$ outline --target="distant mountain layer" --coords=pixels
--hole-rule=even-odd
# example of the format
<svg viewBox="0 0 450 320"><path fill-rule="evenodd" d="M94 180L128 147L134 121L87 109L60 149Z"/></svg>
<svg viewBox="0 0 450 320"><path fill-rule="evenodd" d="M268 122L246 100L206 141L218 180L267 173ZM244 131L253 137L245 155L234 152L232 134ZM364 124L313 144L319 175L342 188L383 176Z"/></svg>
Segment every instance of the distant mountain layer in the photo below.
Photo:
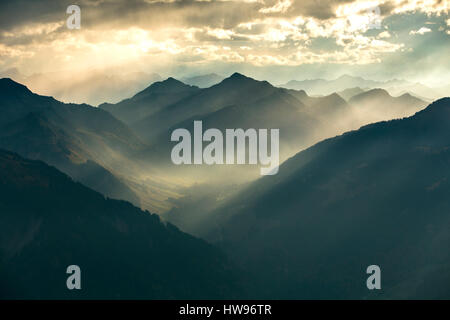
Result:
<svg viewBox="0 0 450 320"><path fill-rule="evenodd" d="M338 137L326 140L298 154L284 163L276 176L262 178L211 216L211 225L219 225L209 235L223 246L239 263L261 279L268 279L258 296L268 298L402 298L449 299L450 295L450 197L450 97L435 102L410 118L372 124ZM366 287L366 268L373 263L381 267L382 291L369 291Z"/></svg>
<svg viewBox="0 0 450 320"><path fill-rule="evenodd" d="M309 94L313 95L317 95L330 94L330 93L342 91L346 89L357 87L367 88L371 88L380 87L380 85L385 83L372 80L367 80L360 77L355 77L347 75L344 75L334 80L316 79L297 81L299 80L292 80L281 86L290 89L305 90ZM394 85L403 84L405 81L397 80L393 80L389 82L389 85Z"/></svg>
<svg viewBox="0 0 450 320"><path fill-rule="evenodd" d="M304 90L311 95L328 95L335 92L341 92L348 89L357 87L373 89L378 88L386 89L391 94L397 96L407 93L426 98L424 99L432 100L443 97L448 96L450 92L444 88L431 88L419 83L413 83L403 80L396 80L382 81L368 80L361 77L355 77L347 75L342 76L333 80L318 79L304 80L300 81L296 80L292 80L285 84L281 85L281 87L299 90Z"/></svg>
<svg viewBox="0 0 450 320"><path fill-rule="evenodd" d="M163 224L156 215L141 211L126 202L106 199L101 195L73 181L65 175L41 162L27 160L9 152L0 150L0 299L188 299L232 298L242 294L238 274L220 251L203 241L183 233L170 224ZM78 265L81 269L81 290L68 290L66 286L66 268L70 265Z"/></svg>
<svg viewBox="0 0 450 320"><path fill-rule="evenodd" d="M383 89L371 89L356 95L355 95L348 100L349 103L356 108L360 116L368 118L373 122L391 119L401 118L412 115L425 107L427 103L420 99L413 96L408 93L406 93L398 97L392 97L389 92Z"/></svg>
<svg viewBox="0 0 450 320"><path fill-rule="evenodd" d="M218 75L214 73L210 73L212 74L209 74L197 76L187 78L183 78L182 81L187 84L195 86L202 88L207 88L212 86L224 80L224 77Z"/></svg>

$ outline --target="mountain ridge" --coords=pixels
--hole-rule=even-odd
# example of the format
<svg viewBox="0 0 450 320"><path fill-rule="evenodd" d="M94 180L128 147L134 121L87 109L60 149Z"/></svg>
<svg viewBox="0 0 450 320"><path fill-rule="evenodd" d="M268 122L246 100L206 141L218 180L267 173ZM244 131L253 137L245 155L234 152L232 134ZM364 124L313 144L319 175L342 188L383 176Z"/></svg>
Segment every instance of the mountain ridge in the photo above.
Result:
<svg viewBox="0 0 450 320"><path fill-rule="evenodd" d="M2 115L0 126L0 147L17 152L26 157L43 160L76 178L90 186L94 186L107 195L127 199L139 205L137 197L122 181L111 173L112 159L108 155L115 153L131 154L143 146L139 139L121 122L105 111L85 104L80 105L66 104L60 102L51 97L37 95L24 86L12 80L4 80L0 82L2 90L0 94L3 101L1 109ZM101 185L91 179L88 173L95 174L100 180L109 181L108 185Z"/></svg>
<svg viewBox="0 0 450 320"><path fill-rule="evenodd" d="M121 101L115 104L104 103L98 107L109 112L119 119L130 125L159 111L170 105L187 97L195 93L199 90L197 87L184 84L184 83L169 76L166 80L155 82L143 90L137 93L132 97Z"/></svg>
<svg viewBox="0 0 450 320"><path fill-rule="evenodd" d="M450 203L447 195L450 191L450 98L442 98L410 117L371 124L334 138L327 139L299 153L282 164L276 176L264 177L253 183L211 216L216 226L208 235L210 240L220 244L239 264L258 276L260 280L272 275L274 282L261 290L261 298L277 297L287 299L311 298L318 299L344 298L349 299L418 299L426 297L436 299L450 297L450 292L444 284L449 278L450 254L445 249L450 242L448 227L450 223ZM365 267L374 263L390 274L383 282L383 296L369 292L365 287Z"/></svg>

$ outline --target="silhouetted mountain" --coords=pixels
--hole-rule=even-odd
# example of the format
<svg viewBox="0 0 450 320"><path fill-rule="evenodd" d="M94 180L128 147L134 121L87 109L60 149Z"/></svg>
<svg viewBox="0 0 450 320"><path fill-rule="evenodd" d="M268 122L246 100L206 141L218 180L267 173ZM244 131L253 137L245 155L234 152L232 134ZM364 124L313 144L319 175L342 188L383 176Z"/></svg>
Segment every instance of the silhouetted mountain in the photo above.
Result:
<svg viewBox="0 0 450 320"><path fill-rule="evenodd" d="M386 120L394 118L399 118L411 115L425 107L427 103L409 94L405 94L399 97L393 97L384 89L376 88L356 95L349 100L349 104L353 105L361 114L362 117L370 117L374 121Z"/></svg>
<svg viewBox="0 0 450 320"><path fill-rule="evenodd" d="M348 107L348 105L344 99L334 92L333 94L327 96L314 98L309 99L309 105L311 112L314 112L318 117L320 116L324 117L325 116L330 116L334 113L338 113L340 111L345 111Z"/></svg>
<svg viewBox="0 0 450 320"><path fill-rule="evenodd" d="M200 117L194 117L176 125L158 139L159 142L147 150L145 155L148 162L154 164L161 164L168 175L172 175L190 180L197 180L207 184L207 189L198 188L199 192L190 195L189 199L174 200L175 206L164 217L175 224L188 233L197 234L203 225L203 221L210 211L220 204L238 188L229 184L240 184L257 178L260 174L260 165L222 166L177 166L172 164L170 157L172 148L176 143L168 143L171 131L177 128L187 128L193 135L193 120L201 120L204 130L211 128L217 128L223 132L228 128L279 128L280 163L297 152L325 138L337 135L351 128L353 120L352 109L341 97L335 94L325 97L310 97L303 91L290 90L277 88L271 95L250 104L241 103L223 108L219 110ZM220 191L216 191L217 197L211 196L211 190L215 190L214 183L220 184Z"/></svg>
<svg viewBox="0 0 450 320"><path fill-rule="evenodd" d="M136 123L132 127L139 135L148 141L152 141L171 127L178 123L196 116L202 116L208 113L216 111L224 107L243 102L250 104L265 97L269 96L278 89L272 86L267 81L257 81L240 74L236 73L218 84L200 91L164 108L152 115Z"/></svg>
<svg viewBox="0 0 450 320"><path fill-rule="evenodd" d="M450 233L450 128L450 97L435 102L409 118L372 124L338 137L323 141L291 158L281 166L278 175L265 177L254 183L210 217L209 226L220 226L209 232L210 239L215 239L243 266L265 281L258 297L273 298L417 298L449 298L450 264ZM373 264L380 265L382 290L369 291L366 287L366 268Z"/></svg>
<svg viewBox="0 0 450 320"><path fill-rule="evenodd" d="M203 129L216 128L224 132L228 128L280 129L280 158L283 160L302 149L331 135L341 134L343 129L340 119L347 119L351 108L337 93L326 97L310 97L304 92L273 87L270 83L260 81L235 73L218 85L202 91L181 101L174 106L168 106L161 113L174 107L180 112L172 117L165 116L170 121L181 113L188 117L170 126L162 132L156 132L153 138L151 147L145 152L143 157L149 162L169 167L171 174L180 170L186 171L186 167L179 168L171 163L171 150L176 143L170 141L171 132L178 128L187 128L193 135L193 124L195 120L203 121ZM253 166L254 170L245 165L246 172L238 174L230 172L231 168L228 165L226 176L230 178L246 179L259 171L259 166ZM222 168L209 169L202 167L195 170L191 169L193 175L202 176L214 169L214 174L207 174L210 178L223 179ZM158 113L148 119L153 123L146 122L147 133L157 125L163 123ZM191 108L200 112L191 115ZM228 105L229 100L234 103ZM242 98L249 95L248 99Z"/></svg>
<svg viewBox="0 0 450 320"><path fill-rule="evenodd" d="M406 92L410 92L416 95L423 96L429 99L436 99L442 97L437 91L430 88L419 83L412 83L407 81L395 79L387 81L380 81L368 80L361 77L356 77L348 75L344 75L334 80L315 79L299 81L293 80L281 86L289 89L304 90L311 95L328 95L336 92L338 93L347 89L358 87L371 89L378 88L382 88L388 90L391 94L398 95L402 94Z"/></svg>
<svg viewBox="0 0 450 320"><path fill-rule="evenodd" d="M314 97L309 96L304 90L281 89L298 99L304 106L302 109L311 113L316 115L314 116L326 118L332 115L329 113L333 113L347 109L349 107L346 101L336 93L331 94L326 96Z"/></svg>
<svg viewBox="0 0 450 320"><path fill-rule="evenodd" d="M31 111L39 111L45 108L55 105L56 101L49 97L40 97L40 104L35 104L35 99L38 95L35 95L26 87L8 78L2 78L0 81L0 95L2 98L2 104L0 107L2 117L0 119L0 126L12 121L14 121L24 116Z"/></svg>
<svg viewBox="0 0 450 320"><path fill-rule="evenodd" d="M274 87L267 83L257 81L239 74L235 74L220 84L208 89L203 89L192 96L164 109L164 114L168 122L180 115L184 114L187 118L170 126L166 129L161 128L162 132L154 131L151 147L143 153L143 159L179 177L188 175L190 179L223 179L226 175L229 183L238 183L247 180L254 175L249 172L257 173L259 166L254 166L255 170L247 165L245 172L238 173L239 169L223 168L215 166L213 170L203 166L197 168L173 165L170 158L171 150L176 143L170 141L170 134L177 128L186 128L192 132L194 120L201 120L203 124L203 129L216 128L223 130L227 128L280 128L280 158L283 160L299 151L323 139L341 134L346 131L353 130L372 122L404 117L412 114L425 106L425 102L408 95L397 97L390 96L388 92L382 89L373 89L355 96L350 106L342 97L335 93L327 96L311 97L305 91L280 88ZM242 99L230 105L220 105L230 100L215 100L216 95L211 98L212 103L208 103L210 89L220 92L232 92L246 86L256 88L252 103ZM146 127L147 133L165 121L160 119L161 113L156 113L155 118L150 117ZM166 111L172 108L178 109L179 113L169 117ZM203 104L203 109L189 117L191 109L197 109ZM210 112L206 109L212 105L217 109ZM196 232L191 228L188 232ZM252 91L246 90L247 95ZM188 218L186 212L182 212ZM258 95L263 98L257 99Z"/></svg>
<svg viewBox="0 0 450 320"><path fill-rule="evenodd" d="M52 119L54 119L56 124L60 126L72 126L72 129L83 131L83 135L88 131L102 140L105 144L115 148L137 148L143 145L128 127L103 110L84 104L79 105L75 104L65 104L58 101L51 97L42 96L32 93L28 88L9 79L0 79L0 95L2 99L1 109L2 115L0 126L17 120L31 112L41 112Z"/></svg>
<svg viewBox="0 0 450 320"><path fill-rule="evenodd" d="M419 97L423 100L434 100L439 98L449 96L450 92L442 92L438 88L434 89L419 83L406 83L408 84L394 86L396 85L387 86L383 87L392 95L397 96L407 93L412 93L414 96Z"/></svg>
<svg viewBox="0 0 450 320"><path fill-rule="evenodd" d="M171 150L177 142L170 142L171 132L177 128L184 128L189 130L193 136L194 128L194 121L202 121L203 131L213 127L224 132L227 128L260 129L279 129L280 157L283 159L300 149L310 145L311 141L319 140L321 124L320 120L305 111L306 107L297 99L283 90L277 89L271 94L251 103L240 102L203 115L196 115L175 125L159 136L156 143L146 151L145 157L150 162L172 167L171 173L187 168L173 165L171 159ZM244 172L236 174L237 167L233 166L211 167L200 166L197 170L192 169L195 175L199 175L199 171L208 172L209 178L222 179L222 169L226 170L228 179L239 179L253 175L259 175L259 165L253 165L252 170L247 164L240 167Z"/></svg>
<svg viewBox="0 0 450 320"><path fill-rule="evenodd" d="M196 86L202 88L207 88L212 86L224 80L224 77L218 75L214 73L209 74L197 76L182 79L183 82L187 84Z"/></svg>
<svg viewBox="0 0 450 320"><path fill-rule="evenodd" d="M360 102L365 100L376 99L383 99L388 100L392 98L389 93L385 90L380 88L375 88L359 94L353 97L350 102Z"/></svg>
<svg viewBox="0 0 450 320"><path fill-rule="evenodd" d="M131 124L147 117L162 109L167 106L177 102L197 92L199 88L187 85L173 78L169 78L163 81L154 83L131 98L122 101L116 104L101 104L99 107L108 111L114 115L117 118L128 124Z"/></svg>
<svg viewBox="0 0 450 320"><path fill-rule="evenodd" d="M343 75L338 78L334 80L315 79L299 81L295 80L290 81L281 86L289 89L304 90L311 95L327 95L336 92L342 91L349 88L360 87L368 87L366 88L380 87L382 83L377 81L369 80L364 79L360 77L355 77L347 75ZM388 82L391 83L398 83L398 81Z"/></svg>
<svg viewBox="0 0 450 320"><path fill-rule="evenodd" d="M370 123L372 119L368 118L361 121L359 119L356 115L355 109L346 102L342 97L335 93L326 96L316 97L311 97L303 90L283 89L291 95L297 98L305 106L300 110L306 113L310 116L320 121L322 125L318 130L323 133L320 137L323 139L343 133L352 129L358 128L360 125ZM318 141L310 141L314 143Z"/></svg>
<svg viewBox="0 0 450 320"><path fill-rule="evenodd" d="M141 211L127 202L105 199L102 195L74 182L63 173L39 161L26 160L10 152L0 150L0 298L5 299L119 299L170 299L231 298L242 295L241 285L238 281L240 276L219 250L203 241L181 232L172 225L162 223L157 215ZM68 290L66 286L66 268L70 265L78 265L81 269L81 290Z"/></svg>
<svg viewBox="0 0 450 320"><path fill-rule="evenodd" d="M364 90L359 87L355 87L353 88L349 88L339 92L337 92L337 94L347 101L348 101L353 97L359 94L364 92L366 90Z"/></svg>
<svg viewBox="0 0 450 320"><path fill-rule="evenodd" d="M124 199L160 214L171 207L169 198L182 196L176 188L187 183L219 181L226 178L228 184L245 182L259 175L260 165L244 166L218 166L206 167L174 166L170 160L171 148L175 145L170 140L170 133L177 128L192 128L194 120L203 120L205 129L212 127L224 130L228 128L280 129L280 161L284 160L301 150L325 138L337 135L373 121L403 116L411 111L409 97L395 98L384 102L381 108L375 102L376 94L355 105L350 105L336 93L322 97L310 97L306 92L275 87L264 81L257 81L241 74L236 73L216 85L205 89L189 86L172 78L154 84L131 98L115 105L105 104L100 109L86 105L64 104L50 97L45 97L34 94L25 87L9 80L2 81L6 103L2 107L6 123L0 126L0 147L17 152L29 158L42 160L56 167L82 183L110 197ZM131 127L145 139L148 145L143 145L128 127L118 119L130 122ZM407 108L398 108L397 101L401 101ZM89 178L95 167L96 179ZM96 183L96 181L108 181L108 183Z"/></svg>
<svg viewBox="0 0 450 320"><path fill-rule="evenodd" d="M9 79L0 79L0 96L3 102L0 108L2 116L0 122L0 147L16 152L29 158L42 160L69 174L74 178L99 191L109 196L128 200L138 204L136 195L122 182L113 176L111 172L104 167L119 169L115 164L118 158L132 154L144 146L139 140L125 125L105 111L86 105L64 104L50 97L40 96L33 93L24 86ZM90 176L95 170L98 181L94 182ZM109 184L100 184L99 181L109 181ZM90 164L85 163L90 160Z"/></svg>

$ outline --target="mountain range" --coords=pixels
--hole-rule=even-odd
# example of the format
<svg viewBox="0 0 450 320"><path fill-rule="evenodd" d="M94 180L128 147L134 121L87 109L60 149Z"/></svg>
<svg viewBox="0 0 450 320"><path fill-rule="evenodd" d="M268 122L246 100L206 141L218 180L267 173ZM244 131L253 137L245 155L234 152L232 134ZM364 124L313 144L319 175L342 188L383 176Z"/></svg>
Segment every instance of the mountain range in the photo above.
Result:
<svg viewBox="0 0 450 320"><path fill-rule="evenodd" d="M106 103L99 105L99 108L106 110L112 114L117 118L132 126L135 123L152 115L167 106L175 103L199 91L198 87L187 85L173 78L169 78L164 81L159 81L154 83L130 98L122 101L116 104L110 104Z"/></svg>
<svg viewBox="0 0 450 320"><path fill-rule="evenodd" d="M442 98L430 104L408 93L393 97L387 89L353 86L322 96L313 96L309 91L276 87L265 81L258 81L237 73L207 88L186 84L173 78L155 82L119 103L105 103L97 107L86 104L63 103L51 97L39 95L11 79L0 79L0 255L0 298L139 298L162 299L234 298L271 299L423 299L450 297L450 253L447 249L450 243L450 183L450 98ZM260 166L174 166L168 158L171 149L170 134L174 128L192 129L193 120L201 120L205 128L279 128L283 161L277 175L260 178L257 172ZM70 292L65 287L65 267L73 264L81 265L86 290ZM382 274L382 291L367 291L366 267L379 264Z"/></svg>
<svg viewBox="0 0 450 320"><path fill-rule="evenodd" d="M9 79L2 79L0 83L0 93L4 96L3 117L0 123L0 146L32 159L39 159L55 166L75 179L111 197L129 200L136 205L161 213L171 208L173 203L168 199L180 197L179 185L220 180L227 176L230 184L245 182L258 177L259 166L216 167L206 168L180 167L172 165L169 154L174 143L170 142L170 133L177 128L192 129L193 120L202 120L206 128L213 127L224 130L228 128L277 128L281 130L281 161L301 150L327 137L336 135L374 121L409 115L425 106L425 102L407 95L395 98L380 89L366 91L354 96L347 102L336 93L323 97L311 97L305 91L277 88L264 81L257 81L236 72L230 77L211 87L203 89L185 84L173 78L156 82L131 97L116 104L101 104L98 109L88 105L64 104L52 98L35 94L25 87Z"/></svg>
<svg viewBox="0 0 450 320"><path fill-rule="evenodd" d="M2 115L0 122L0 147L16 152L27 158L42 160L59 168L79 181L96 188L106 195L139 203L138 197L126 185L122 180L114 176L111 172L119 171L119 162L123 162L123 157L134 153L138 149L143 148L143 144L127 126L103 110L86 105L64 104L50 97L42 96L32 93L28 88L9 79L0 79L0 94L2 101L0 108Z"/></svg>
<svg viewBox="0 0 450 320"><path fill-rule="evenodd" d="M210 215L205 236L221 245L243 268L263 279L272 279L260 291L259 298L320 299L365 299L369 298L432 299L450 297L450 253L448 249L450 242L450 129L450 97L435 102L409 118L375 123L321 142L289 159L280 168L278 175L259 179ZM379 265L382 271L383 294L369 292L365 286L366 268L371 264Z"/></svg>
<svg viewBox="0 0 450 320"><path fill-rule="evenodd" d="M333 80L318 79L302 80L292 80L279 86L290 89L304 90L311 95L328 95L335 92L343 91L350 88L354 88L358 87L364 89L370 89L381 88L387 90L391 94L396 96L408 93L426 100L433 100L450 94L448 87L444 86L437 88L431 88L420 83L413 83L408 81L396 79L385 81L368 80L361 77L356 77L348 75L343 75Z"/></svg>

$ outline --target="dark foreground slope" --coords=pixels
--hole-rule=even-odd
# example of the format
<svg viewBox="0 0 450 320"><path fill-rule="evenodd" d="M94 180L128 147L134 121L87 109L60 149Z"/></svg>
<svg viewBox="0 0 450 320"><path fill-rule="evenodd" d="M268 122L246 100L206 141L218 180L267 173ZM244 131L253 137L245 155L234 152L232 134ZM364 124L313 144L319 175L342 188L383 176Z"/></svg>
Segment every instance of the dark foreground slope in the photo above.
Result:
<svg viewBox="0 0 450 320"><path fill-rule="evenodd" d="M209 234L223 245L234 258L265 282L259 296L274 298L450 298L450 97L435 102L422 111L409 118L373 124L335 138L324 141L300 153L281 166L278 175L261 179L224 208L218 211L210 224L221 225ZM373 264L379 265L382 273L382 290L373 292L366 289L366 268Z"/></svg>
<svg viewBox="0 0 450 320"><path fill-rule="evenodd" d="M74 182L67 176L42 162L26 160L12 153L0 150L0 298L156 298L160 299L183 298L233 298L239 293L236 275L224 256L214 247L200 240L181 232L173 226L163 224L156 215L144 212L123 201L105 199L102 195ZM82 290L69 291L66 287L66 268L73 264L81 267Z"/></svg>

